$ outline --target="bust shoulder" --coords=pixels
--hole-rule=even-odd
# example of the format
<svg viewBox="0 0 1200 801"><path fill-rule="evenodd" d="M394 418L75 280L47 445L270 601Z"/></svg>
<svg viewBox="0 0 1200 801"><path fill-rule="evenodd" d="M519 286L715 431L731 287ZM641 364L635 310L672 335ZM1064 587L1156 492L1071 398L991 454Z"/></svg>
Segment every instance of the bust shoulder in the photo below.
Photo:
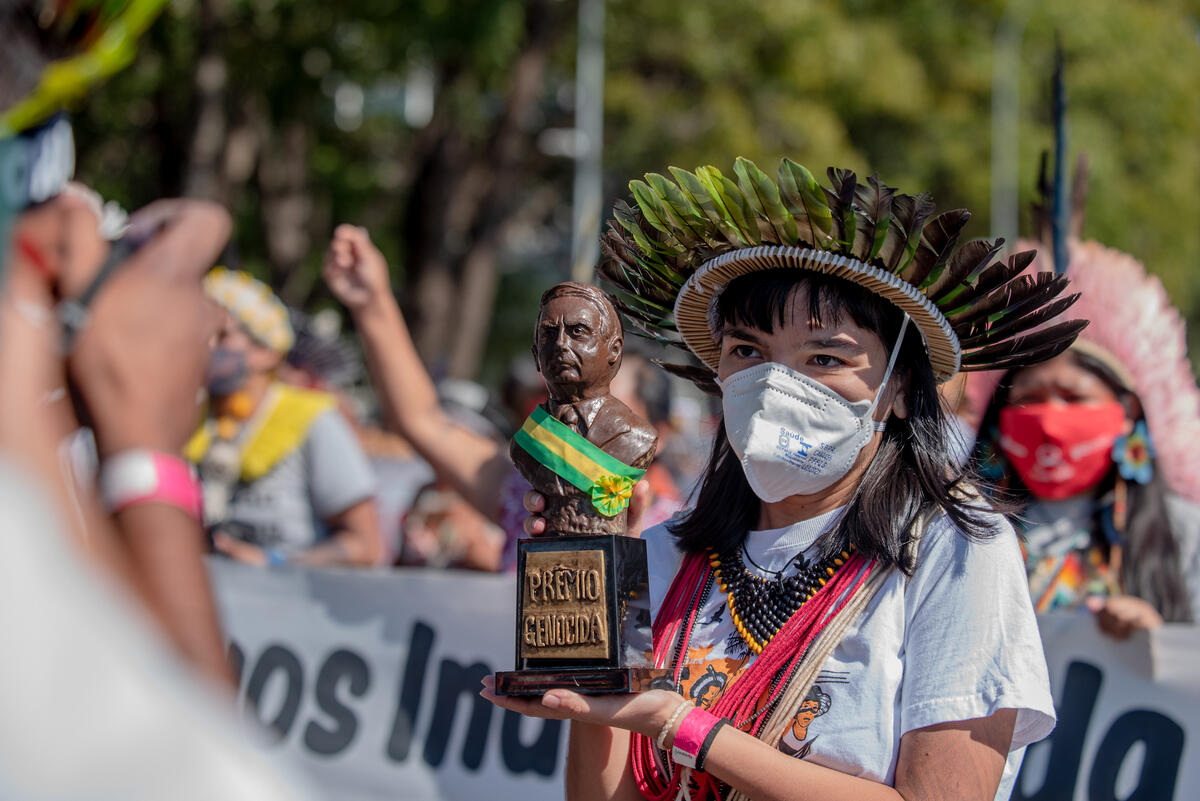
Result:
<svg viewBox="0 0 1200 801"><path fill-rule="evenodd" d="M587 439L615 458L634 467L643 469L651 463L657 448L657 434L652 426L638 417L625 403L608 394L597 411L588 429Z"/></svg>

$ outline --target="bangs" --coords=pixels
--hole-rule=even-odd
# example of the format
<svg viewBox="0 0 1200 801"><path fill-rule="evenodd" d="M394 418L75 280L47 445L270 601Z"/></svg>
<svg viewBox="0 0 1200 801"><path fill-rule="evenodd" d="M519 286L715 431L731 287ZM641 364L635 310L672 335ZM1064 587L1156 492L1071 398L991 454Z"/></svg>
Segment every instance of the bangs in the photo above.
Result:
<svg viewBox="0 0 1200 801"><path fill-rule="evenodd" d="M735 278L723 289L716 302L716 317L721 330L736 325L773 333L777 328L804 321L813 329L839 325L848 318L858 326L875 334L888 346L894 343L903 319L903 312L896 306L856 283L838 277L806 270L787 268L761 271ZM807 319L798 321L791 318L805 310L796 308L795 295L802 288L807 294Z"/></svg>

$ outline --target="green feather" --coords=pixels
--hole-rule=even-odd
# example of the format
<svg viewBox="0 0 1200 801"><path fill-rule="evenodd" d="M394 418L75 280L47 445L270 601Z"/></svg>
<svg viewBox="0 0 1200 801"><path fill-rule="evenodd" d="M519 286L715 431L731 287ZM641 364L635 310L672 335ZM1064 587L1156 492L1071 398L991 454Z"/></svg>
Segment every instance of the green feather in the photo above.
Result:
<svg viewBox="0 0 1200 801"><path fill-rule="evenodd" d="M671 166L669 170L683 192L708 221L713 231L718 232L725 243L736 245L744 244L737 228L728 218L723 205L718 198L714 197L706 185L695 175L685 170Z"/></svg>
<svg viewBox="0 0 1200 801"><path fill-rule="evenodd" d="M761 240L756 217L751 206L736 184L722 174L715 166L705 166L697 169L696 174L720 202L730 220L738 231L743 244L750 246L759 244Z"/></svg>
<svg viewBox="0 0 1200 801"><path fill-rule="evenodd" d="M676 223L673 211L668 208L664 200L647 184L639 180L633 180L628 184L631 192L646 221L653 227L667 236L665 244L677 253L681 253L696 245L699 241L686 226Z"/></svg>
<svg viewBox="0 0 1200 801"><path fill-rule="evenodd" d="M821 188L811 173L801 165L785 158L781 162L778 173L781 196L784 203L797 222L802 238L815 247L826 250L829 246L829 236L833 226L832 215L826 202Z"/></svg>
<svg viewBox="0 0 1200 801"><path fill-rule="evenodd" d="M735 163L734 170L738 178L738 185L742 193L760 217L769 222L781 244L794 245L799 241L799 228L794 218L783 204L778 187L767 175L752 162L739 156Z"/></svg>
<svg viewBox="0 0 1200 801"><path fill-rule="evenodd" d="M664 201L667 207L675 216L681 225L687 227L695 237L712 244L708 236L709 229L703 216L683 191L671 180L660 174L651 172L644 176L647 182Z"/></svg>
<svg viewBox="0 0 1200 801"><path fill-rule="evenodd" d="M624 201L617 201L614 205L613 214L618 223L632 236L638 248L646 255L660 255L666 252L658 243L650 239L642 229L637 213Z"/></svg>

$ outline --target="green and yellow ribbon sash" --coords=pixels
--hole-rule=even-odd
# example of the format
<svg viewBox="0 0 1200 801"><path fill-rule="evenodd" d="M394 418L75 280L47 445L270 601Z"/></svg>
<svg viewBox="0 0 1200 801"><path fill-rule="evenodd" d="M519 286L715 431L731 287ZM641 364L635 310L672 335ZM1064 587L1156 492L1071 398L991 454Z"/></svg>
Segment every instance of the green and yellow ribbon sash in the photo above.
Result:
<svg viewBox="0 0 1200 801"><path fill-rule="evenodd" d="M645 472L627 465L608 454L547 412L542 406L538 406L515 435L513 440L540 464L591 497L594 506L601 515L608 517L616 516L628 506L634 485Z"/></svg>

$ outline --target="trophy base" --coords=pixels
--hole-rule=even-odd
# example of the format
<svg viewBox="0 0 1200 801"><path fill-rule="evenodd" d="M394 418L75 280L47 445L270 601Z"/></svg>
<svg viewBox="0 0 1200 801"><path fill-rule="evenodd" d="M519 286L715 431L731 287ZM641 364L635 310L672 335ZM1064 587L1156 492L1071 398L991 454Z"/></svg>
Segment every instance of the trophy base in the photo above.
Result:
<svg viewBox="0 0 1200 801"><path fill-rule="evenodd" d="M643 667L583 667L579 668L548 668L498 672L496 676L495 693L501 696L539 696L550 689L567 689L587 695L635 693L648 690L656 679L667 676L667 670Z"/></svg>

